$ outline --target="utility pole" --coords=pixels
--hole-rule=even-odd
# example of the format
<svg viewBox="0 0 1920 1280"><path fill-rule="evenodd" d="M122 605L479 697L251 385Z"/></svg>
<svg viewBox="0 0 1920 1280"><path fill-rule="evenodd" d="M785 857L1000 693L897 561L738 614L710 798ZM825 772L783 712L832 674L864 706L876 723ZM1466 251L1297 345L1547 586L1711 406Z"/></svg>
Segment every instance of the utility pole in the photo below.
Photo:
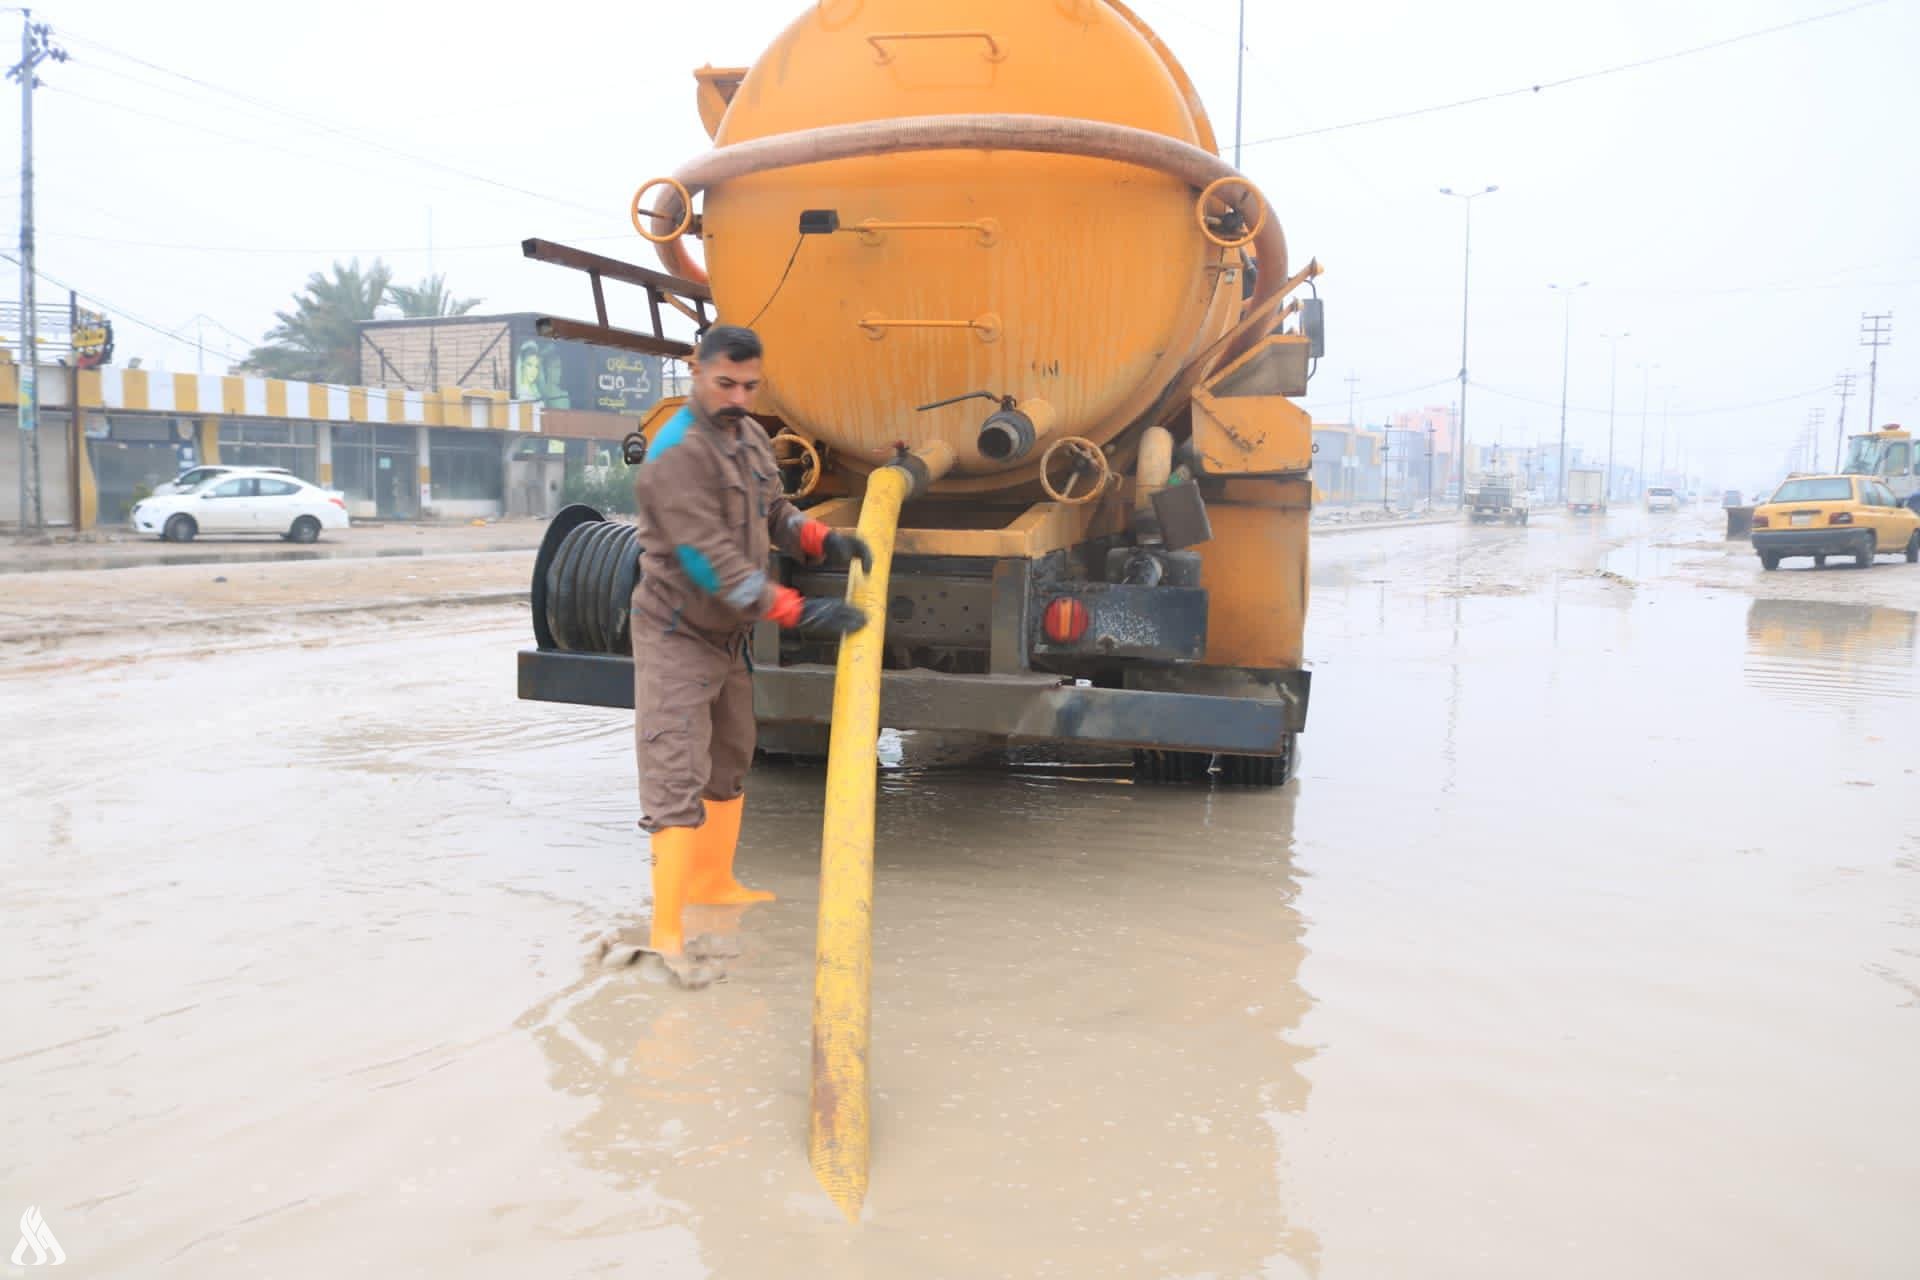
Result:
<svg viewBox="0 0 1920 1280"><path fill-rule="evenodd" d="M1357 425L1356 412L1357 385L1360 379L1356 373L1349 373L1345 379L1349 387L1349 411L1348 422L1350 426Z"/></svg>
<svg viewBox="0 0 1920 1280"><path fill-rule="evenodd" d="M1604 490L1606 498L1609 502L1615 497L1615 420L1618 342L1630 337L1630 333L1615 334L1602 334L1602 338L1611 343L1607 465Z"/></svg>
<svg viewBox="0 0 1920 1280"><path fill-rule="evenodd" d="M1570 350L1570 318L1571 300L1573 293L1588 286L1589 282L1582 281L1574 285L1549 284L1549 288L1561 292L1564 304L1563 311L1563 379L1560 418L1560 434L1558 472L1560 504L1564 506L1566 501L1566 435L1568 392L1568 377Z"/></svg>
<svg viewBox="0 0 1920 1280"><path fill-rule="evenodd" d="M1891 343L1891 312L1862 316L1862 345L1872 349L1869 377L1869 398L1867 428L1869 432L1876 430L1874 410L1877 387L1877 358L1879 349Z"/></svg>
<svg viewBox="0 0 1920 1280"><path fill-rule="evenodd" d="M1818 440L1824 417L1824 407L1813 407L1809 412L1806 437L1807 445L1805 452L1807 471L1817 470L1817 458Z"/></svg>
<svg viewBox="0 0 1920 1280"><path fill-rule="evenodd" d="M1435 429L1430 419L1426 428L1427 442L1427 463L1426 490L1427 506L1430 512L1433 504L1433 465Z"/></svg>
<svg viewBox="0 0 1920 1280"><path fill-rule="evenodd" d="M35 239L33 217L33 91L40 83L34 71L42 61L65 61L69 54L51 44L49 26L32 22L30 10L22 9L22 58L7 74L21 83L22 101L21 216L20 245L22 317L19 390L19 528L44 527L44 510L40 481L40 454L38 432L37 343L35 304Z"/></svg>
<svg viewBox="0 0 1920 1280"><path fill-rule="evenodd" d="M1845 372L1837 376L1836 387L1840 402L1836 436L1835 472L1840 470L1845 437L1844 428L1846 401L1852 395L1855 376L1852 372Z"/></svg>
<svg viewBox="0 0 1920 1280"><path fill-rule="evenodd" d="M1391 438L1391 425L1383 425L1382 464L1382 497L1383 509L1390 510Z"/></svg>
<svg viewBox="0 0 1920 1280"><path fill-rule="evenodd" d="M1663 419L1660 446L1659 471L1663 484L1667 483L1667 458L1666 454L1668 430L1670 422L1670 404L1672 387L1663 387Z"/></svg>
<svg viewBox="0 0 1920 1280"><path fill-rule="evenodd" d="M1241 166L1242 110L1243 101L1246 0L1240 0L1239 11L1238 42L1236 48L1236 86L1234 152L1234 166L1237 171Z"/></svg>
<svg viewBox="0 0 1920 1280"><path fill-rule="evenodd" d="M1643 362L1639 366L1643 374L1643 395L1638 457L1636 469L1637 483L1643 491L1649 485L1645 466L1647 433L1650 371L1661 367L1657 364L1648 364Z"/></svg>
<svg viewBox="0 0 1920 1280"><path fill-rule="evenodd" d="M1459 375L1460 389L1458 424L1458 446L1460 454L1459 479L1459 507L1464 511L1467 504L1467 438L1468 328L1470 289L1471 229L1471 206L1474 199L1498 191L1498 186L1490 185L1479 192L1456 192L1450 187L1439 189L1442 195L1462 199L1465 206L1465 242L1463 268L1462 358Z"/></svg>

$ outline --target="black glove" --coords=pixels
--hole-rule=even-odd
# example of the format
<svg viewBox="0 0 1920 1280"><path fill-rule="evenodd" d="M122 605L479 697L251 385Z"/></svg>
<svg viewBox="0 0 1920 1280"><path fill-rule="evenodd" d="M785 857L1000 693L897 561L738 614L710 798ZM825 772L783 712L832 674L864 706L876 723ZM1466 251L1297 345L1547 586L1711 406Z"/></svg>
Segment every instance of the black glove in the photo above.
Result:
<svg viewBox="0 0 1920 1280"><path fill-rule="evenodd" d="M796 630L813 634L845 635L859 630L867 624L867 615L857 606L843 600L827 597L809 597L804 600Z"/></svg>
<svg viewBox="0 0 1920 1280"><path fill-rule="evenodd" d="M855 558L859 560L865 573L871 574L873 567L873 555L867 543L857 532L836 530L827 535L822 546L824 564L829 567L849 567Z"/></svg>

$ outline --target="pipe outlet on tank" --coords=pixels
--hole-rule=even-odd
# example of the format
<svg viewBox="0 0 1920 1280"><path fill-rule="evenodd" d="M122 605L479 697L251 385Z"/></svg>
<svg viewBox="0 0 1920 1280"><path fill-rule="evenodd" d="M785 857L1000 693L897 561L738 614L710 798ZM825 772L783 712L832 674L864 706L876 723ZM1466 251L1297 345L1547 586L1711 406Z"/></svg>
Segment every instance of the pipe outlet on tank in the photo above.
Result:
<svg viewBox="0 0 1920 1280"><path fill-rule="evenodd" d="M1035 398L1022 401L1012 407L1005 407L989 416L982 425L977 440L977 447L982 457L993 463L1015 462L1027 456L1039 439L1050 431L1055 422L1055 413L1049 401Z"/></svg>

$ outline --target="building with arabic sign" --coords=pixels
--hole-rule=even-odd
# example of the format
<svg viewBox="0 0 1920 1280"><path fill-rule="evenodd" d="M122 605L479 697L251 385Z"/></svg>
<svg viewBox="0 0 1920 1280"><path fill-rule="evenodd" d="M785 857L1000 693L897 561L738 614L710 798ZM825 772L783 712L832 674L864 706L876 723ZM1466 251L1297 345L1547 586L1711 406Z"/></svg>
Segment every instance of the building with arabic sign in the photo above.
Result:
<svg viewBox="0 0 1920 1280"><path fill-rule="evenodd" d="M232 375L175 373L111 365L113 329L105 316L75 308L40 353L41 481L49 524L84 527L122 523L134 500L198 462L286 467L302 478L342 492L356 520L552 515L562 505L568 483L615 462L621 440L663 396L660 358L536 336L531 315L370 322L361 334L362 376L357 385L339 386ZM21 444L16 427L20 369L0 342L0 525L14 523Z"/></svg>
<svg viewBox="0 0 1920 1280"><path fill-rule="evenodd" d="M360 379L365 385L414 389L443 386L508 392L512 399L536 402L549 412L641 415L661 398L662 360L657 356L538 336L535 315L527 314L369 321L360 326Z"/></svg>

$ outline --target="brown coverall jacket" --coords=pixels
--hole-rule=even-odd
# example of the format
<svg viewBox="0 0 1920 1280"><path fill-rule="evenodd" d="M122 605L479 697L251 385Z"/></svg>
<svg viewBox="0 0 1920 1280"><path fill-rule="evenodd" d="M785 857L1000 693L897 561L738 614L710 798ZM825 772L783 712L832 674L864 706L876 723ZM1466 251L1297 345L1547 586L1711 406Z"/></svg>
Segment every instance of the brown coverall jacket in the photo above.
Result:
<svg viewBox="0 0 1920 1280"><path fill-rule="evenodd" d="M754 750L755 732L751 679L744 655L751 626L772 607L776 583L768 573L772 548L799 556L799 531L806 519L785 497L767 434L751 417L732 424L706 419L690 402L656 434L635 477L642 576L630 606L635 665L636 753L644 829L701 826L705 818L702 797L723 801L741 795Z"/></svg>

